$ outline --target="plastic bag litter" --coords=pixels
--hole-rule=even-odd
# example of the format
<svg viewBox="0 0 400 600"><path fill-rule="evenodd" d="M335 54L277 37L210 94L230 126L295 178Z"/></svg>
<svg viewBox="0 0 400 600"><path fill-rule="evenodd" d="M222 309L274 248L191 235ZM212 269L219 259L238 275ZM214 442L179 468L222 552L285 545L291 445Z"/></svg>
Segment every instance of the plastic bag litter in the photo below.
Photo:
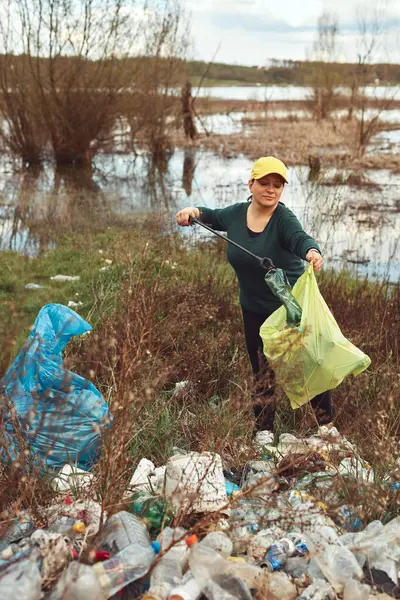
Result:
<svg viewBox="0 0 400 600"><path fill-rule="evenodd" d="M76 463L79 468L89 469L98 457L100 449L100 429L112 421L108 406L95 386L89 381L63 367L62 352L72 337L91 331L91 326L72 310L61 304L48 304L40 310L28 339L0 383L0 392L15 409L26 442L35 456L51 467L60 468L67 462ZM14 427L14 421L10 414L5 417L6 427L10 442L10 454L14 455L17 442ZM6 459L3 453L1 460Z"/></svg>
<svg viewBox="0 0 400 600"><path fill-rule="evenodd" d="M276 297L281 301L286 310L286 321L289 326L298 326L301 321L302 311L300 306L292 293L292 289L286 276L282 269L272 268L267 273L265 276L265 280L267 284Z"/></svg>
<svg viewBox="0 0 400 600"><path fill-rule="evenodd" d="M308 266L293 288L292 293L302 308L301 327L287 327L285 306L282 306L271 315L260 328L260 335L263 341L264 352L276 374L277 379L288 397L293 410L304 404L317 395L338 386L347 375L360 373L370 365L370 358L357 348L343 336L333 316L319 291L312 265Z"/></svg>

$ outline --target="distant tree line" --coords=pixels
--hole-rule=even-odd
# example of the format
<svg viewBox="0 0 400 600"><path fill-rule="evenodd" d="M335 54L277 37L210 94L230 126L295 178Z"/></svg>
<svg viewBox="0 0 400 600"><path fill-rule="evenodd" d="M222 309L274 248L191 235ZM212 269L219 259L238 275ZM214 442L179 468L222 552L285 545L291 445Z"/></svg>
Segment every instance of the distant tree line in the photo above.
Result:
<svg viewBox="0 0 400 600"><path fill-rule="evenodd" d="M354 79L354 73L359 66L355 63L344 63L313 61L286 61L270 60L268 66L243 66L220 63L214 63L208 66L203 61L188 61L187 66L187 71L190 78L195 79L201 77L207 67L207 75L208 80L233 81L249 84L286 84L306 86L314 85L322 68L330 71L333 77L345 86L351 86ZM400 83L400 64L371 64L368 73L368 79L366 83L373 84L378 80L382 84L395 84Z"/></svg>

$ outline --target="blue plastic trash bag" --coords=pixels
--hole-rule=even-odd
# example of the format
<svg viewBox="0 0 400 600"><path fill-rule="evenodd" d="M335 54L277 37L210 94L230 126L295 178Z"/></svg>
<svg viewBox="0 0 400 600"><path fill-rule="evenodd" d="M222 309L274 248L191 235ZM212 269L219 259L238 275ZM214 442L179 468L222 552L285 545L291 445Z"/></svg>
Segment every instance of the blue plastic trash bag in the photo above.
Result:
<svg viewBox="0 0 400 600"><path fill-rule="evenodd" d="M97 389L91 382L63 368L62 352L72 337L92 330L91 326L74 311L60 304L48 304L41 309L36 319L29 338L0 383L0 391L15 408L25 441L35 457L40 459L44 465L54 468L62 467L66 462L72 462L84 469L90 469L99 456L101 429L111 423L111 417L108 406ZM6 426L12 446L17 443L11 416L9 414Z"/></svg>

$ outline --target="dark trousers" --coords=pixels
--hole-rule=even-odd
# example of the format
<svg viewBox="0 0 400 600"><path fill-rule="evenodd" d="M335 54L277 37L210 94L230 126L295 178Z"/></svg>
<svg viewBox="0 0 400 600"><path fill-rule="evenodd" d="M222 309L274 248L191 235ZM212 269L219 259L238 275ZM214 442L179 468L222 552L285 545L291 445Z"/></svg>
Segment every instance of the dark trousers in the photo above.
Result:
<svg viewBox="0 0 400 600"><path fill-rule="evenodd" d="M276 401L275 390L276 384L274 371L269 366L268 362L263 352L263 344L259 332L261 326L270 315L255 313L242 307L243 320L244 324L245 340L255 380L254 393L254 412L256 419L256 426L258 430L273 430L276 406ZM316 396L311 400L311 404L314 410L318 424L321 425L331 422L332 416L331 391L329 390Z"/></svg>

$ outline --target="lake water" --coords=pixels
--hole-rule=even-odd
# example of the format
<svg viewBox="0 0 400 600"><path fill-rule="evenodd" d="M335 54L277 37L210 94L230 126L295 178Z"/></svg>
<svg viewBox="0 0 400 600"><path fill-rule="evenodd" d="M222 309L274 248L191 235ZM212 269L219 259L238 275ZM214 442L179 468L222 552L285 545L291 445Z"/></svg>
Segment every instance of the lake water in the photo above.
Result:
<svg viewBox="0 0 400 600"><path fill-rule="evenodd" d="M100 155L95 158L95 172L84 184L80 178L80 192L71 192L71 181L57 175L49 166L36 180L24 179L21 173L13 172L11 163L3 158L0 164L0 249L10 249L33 255L44 249L47 242L37 232L38 228L29 228L26 213L30 220L50 222L58 218L71 223L74 216L96 220L106 222L114 217L123 218L150 212L163 219L172 230L177 230L174 217L177 210L187 205L219 207L246 200L248 195L247 182L252 162L245 156L227 159L205 151L177 150L163 170L156 168L145 155ZM304 167L290 169L290 185L286 187L282 199L296 214L305 228L320 243L328 264L336 268L349 267L360 275L379 278L388 277L394 282L400 278L400 176L381 170L367 170L365 176L379 185L381 189L318 185L308 182L308 169ZM197 227L178 229L189 245L211 235ZM335 171L328 171L325 176L331 178Z"/></svg>
<svg viewBox="0 0 400 600"><path fill-rule="evenodd" d="M294 101L305 100L309 98L311 88L299 86L281 86L275 85L261 86L228 86L202 87L198 93L199 97L206 97L230 100L274 101ZM368 86L363 89L364 93L371 98L388 99L400 99L400 86ZM342 94L350 95L350 88L338 88ZM197 89L193 87L193 95L197 95Z"/></svg>
<svg viewBox="0 0 400 600"><path fill-rule="evenodd" d="M311 111L292 109L282 109L254 112L234 111L227 114L222 113L202 116L201 120L197 119L197 127L200 132L206 131L210 133L221 135L241 134L245 135L249 135L251 131L251 120L254 119L286 119L310 119L312 115ZM391 123L400 125L400 109L380 111L379 119L386 123ZM332 118L344 118L348 115L346 110L341 110L332 112ZM371 109L366 111L364 119L368 120L374 117L378 114ZM358 117L359 115L356 110L353 116Z"/></svg>

